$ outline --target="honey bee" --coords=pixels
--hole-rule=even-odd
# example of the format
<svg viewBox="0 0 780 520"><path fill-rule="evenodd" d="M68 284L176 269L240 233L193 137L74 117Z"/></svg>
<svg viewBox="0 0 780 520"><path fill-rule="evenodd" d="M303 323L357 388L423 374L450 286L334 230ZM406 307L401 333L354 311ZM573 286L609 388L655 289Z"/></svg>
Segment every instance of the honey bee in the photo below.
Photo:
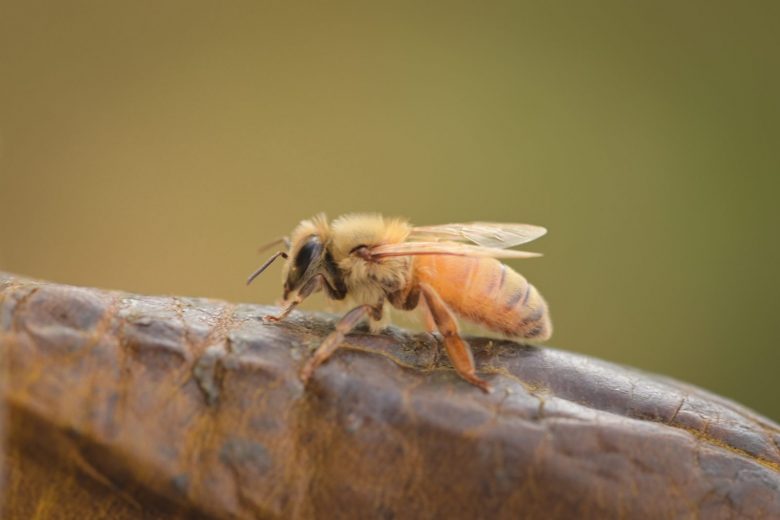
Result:
<svg viewBox="0 0 780 520"><path fill-rule="evenodd" d="M325 216L321 214L312 219L302 221L284 241L286 248L276 253L248 278L248 285L279 256L288 260L283 269L285 307L278 316L265 316L266 321L281 321L310 294L321 291L334 300L351 300L357 305L345 314L305 364L299 374L304 384L318 367L330 357L351 330L367 317L373 333L385 326L385 309L388 304L400 310L421 309L429 333L438 330L447 353L457 373L464 379L485 391L490 391L489 383L477 375L471 349L460 335L456 315L510 337L541 341L551 337L552 327L546 302L534 286L497 258L531 258L540 254L507 249L533 240L545 234L546 228L532 225L482 222L414 227L405 220L370 214L345 215L329 223Z"/></svg>

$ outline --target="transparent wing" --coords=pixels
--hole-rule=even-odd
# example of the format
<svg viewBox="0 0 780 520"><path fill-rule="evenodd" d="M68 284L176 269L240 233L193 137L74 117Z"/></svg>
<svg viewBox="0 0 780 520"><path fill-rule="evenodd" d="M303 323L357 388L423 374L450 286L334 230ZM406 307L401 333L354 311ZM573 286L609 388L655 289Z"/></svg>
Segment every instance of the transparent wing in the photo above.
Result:
<svg viewBox="0 0 780 520"><path fill-rule="evenodd" d="M446 255L499 258L529 258L542 256L538 253L479 246L454 242L405 242L399 243L379 245L370 249L370 257L379 259L389 257L421 255Z"/></svg>
<svg viewBox="0 0 780 520"><path fill-rule="evenodd" d="M525 224L478 222L472 223L457 223L434 226L414 227L409 239L427 241L436 240L459 241L471 242L483 247L505 249L532 241L544 235L547 231L544 227Z"/></svg>

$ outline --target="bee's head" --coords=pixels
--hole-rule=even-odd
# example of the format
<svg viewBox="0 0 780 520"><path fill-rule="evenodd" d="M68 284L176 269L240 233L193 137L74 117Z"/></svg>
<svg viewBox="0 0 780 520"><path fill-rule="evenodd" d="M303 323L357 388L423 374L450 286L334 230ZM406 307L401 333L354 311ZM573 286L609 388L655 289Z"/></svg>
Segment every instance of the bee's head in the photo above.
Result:
<svg viewBox="0 0 780 520"><path fill-rule="evenodd" d="M252 274L247 281L247 285L263 272L276 258L281 257L287 260L283 268L284 292L284 299L288 300L289 295L298 291L309 281L325 268L324 260L327 253L324 243L329 242L330 232L327 220L324 214L316 216L312 219L302 221L293 231L290 238L283 238L272 242L260 249L262 250L282 242L285 248L274 255Z"/></svg>
<svg viewBox="0 0 780 520"><path fill-rule="evenodd" d="M301 286L313 277L320 270L325 253L325 249L319 237L314 234L304 238L300 246L293 244L292 254L285 271L284 292L283 297L286 301L290 293L299 290Z"/></svg>

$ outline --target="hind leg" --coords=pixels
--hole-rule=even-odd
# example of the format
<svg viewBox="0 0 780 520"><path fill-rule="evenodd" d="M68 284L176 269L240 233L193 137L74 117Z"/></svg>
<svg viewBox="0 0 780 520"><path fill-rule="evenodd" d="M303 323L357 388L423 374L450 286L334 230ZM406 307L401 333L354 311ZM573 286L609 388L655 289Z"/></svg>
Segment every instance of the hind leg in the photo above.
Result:
<svg viewBox="0 0 780 520"><path fill-rule="evenodd" d="M420 288L433 320L442 336L444 345L448 355L455 369L462 378L489 393L491 389L487 382L476 375L475 363L469 345L460 337L457 321L452 312L434 289L425 284L420 284Z"/></svg>

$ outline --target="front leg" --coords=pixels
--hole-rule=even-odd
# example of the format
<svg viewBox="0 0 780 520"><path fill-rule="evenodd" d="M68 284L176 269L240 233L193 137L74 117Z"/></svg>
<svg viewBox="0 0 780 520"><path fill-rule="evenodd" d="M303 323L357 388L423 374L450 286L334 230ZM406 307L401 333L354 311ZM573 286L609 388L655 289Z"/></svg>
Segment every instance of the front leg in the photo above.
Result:
<svg viewBox="0 0 780 520"><path fill-rule="evenodd" d="M381 320L383 305L374 306L367 304L356 307L343 316L335 326L335 330L327 336L301 370L300 377L304 384L309 380L315 369L329 358L335 351L344 339L345 335L355 328L358 324L370 314L375 320Z"/></svg>
<svg viewBox="0 0 780 520"><path fill-rule="evenodd" d="M322 290L323 284L327 284L327 282L322 274L317 274L305 282L292 301L287 304L280 314L276 316L268 315L263 318L265 321L272 322L277 322L284 319L302 302L313 293Z"/></svg>

